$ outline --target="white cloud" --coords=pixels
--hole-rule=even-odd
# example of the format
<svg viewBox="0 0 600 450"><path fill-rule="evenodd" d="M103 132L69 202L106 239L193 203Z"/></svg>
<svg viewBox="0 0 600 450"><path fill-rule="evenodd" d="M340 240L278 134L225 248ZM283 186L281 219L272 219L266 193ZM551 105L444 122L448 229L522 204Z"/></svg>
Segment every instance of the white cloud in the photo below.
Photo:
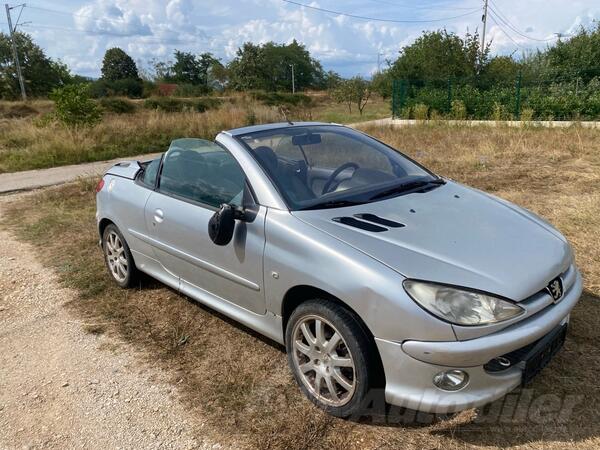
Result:
<svg viewBox="0 0 600 450"><path fill-rule="evenodd" d="M340 71L343 75L368 74L376 70L378 53L383 53L382 60L396 57L400 48L409 43L425 29L432 30L444 27L461 34L468 30L481 29L480 12L452 20L427 24L404 24L352 19L346 16L326 13L285 3L279 0L118 0L87 0L81 2L71 22L61 26L76 28L80 32L65 40L64 32L43 30L35 36L51 56L63 58L74 70L97 76L104 51L110 46L120 45L137 60L147 60L154 57L168 59L175 49L197 52L210 51L227 61L234 56L237 50L246 40L261 43L272 41L289 43L294 39L305 44L313 55L322 61L325 68ZM532 40L513 32L505 22L529 36L539 38L553 37L556 32L573 33L582 25L589 26L594 18L600 17L600 3L596 0L577 0L571 3L560 0L505 0L494 2L487 34L494 52L509 53L518 48L544 47L546 43ZM474 4L472 0L459 0L451 5L455 10L425 9L434 0L414 1L418 8L413 9L370 0L348 0L344 2L297 0L315 6L373 17L391 19L428 19L461 14ZM58 16L29 17L33 23L57 24L52 22ZM47 6L54 7L54 1Z"/></svg>
<svg viewBox="0 0 600 450"><path fill-rule="evenodd" d="M152 34L150 27L145 23L142 17L133 10L122 6L110 0L99 0L92 4L85 5L75 12L73 18L78 29L84 31L102 35L142 36Z"/></svg>

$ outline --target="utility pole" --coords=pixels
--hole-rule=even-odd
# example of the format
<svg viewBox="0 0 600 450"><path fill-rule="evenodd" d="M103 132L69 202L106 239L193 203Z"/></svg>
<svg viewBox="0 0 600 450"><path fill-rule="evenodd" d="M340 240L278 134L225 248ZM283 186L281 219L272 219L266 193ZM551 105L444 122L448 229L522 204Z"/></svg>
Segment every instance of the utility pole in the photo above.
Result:
<svg viewBox="0 0 600 450"><path fill-rule="evenodd" d="M15 34L16 28L16 24L13 28L10 12L12 9L17 7L10 7L9 4L5 4L6 12L10 34L14 60L20 87L22 99L24 101L28 100L27 99L24 82L23 78L16 44ZM25 5L25 4L20 5L22 9Z"/></svg>
<svg viewBox="0 0 600 450"><path fill-rule="evenodd" d="M378 51L377 58L377 67L378 73L381 73L381 69L380 58L383 54L379 52Z"/></svg>
<svg viewBox="0 0 600 450"><path fill-rule="evenodd" d="M294 68L294 64L290 64L291 69L292 85L292 93L295 94L295 83Z"/></svg>
<svg viewBox="0 0 600 450"><path fill-rule="evenodd" d="M485 50L485 43L486 27L487 23L488 7L488 0L484 0L484 9L482 18L483 24L482 36L481 47L481 53L483 57Z"/></svg>

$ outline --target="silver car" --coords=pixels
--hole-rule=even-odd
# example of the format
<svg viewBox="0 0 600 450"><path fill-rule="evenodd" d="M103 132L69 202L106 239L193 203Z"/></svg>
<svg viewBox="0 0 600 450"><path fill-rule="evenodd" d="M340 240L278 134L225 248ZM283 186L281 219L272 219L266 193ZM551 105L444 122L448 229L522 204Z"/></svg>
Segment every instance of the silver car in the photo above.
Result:
<svg viewBox="0 0 600 450"><path fill-rule="evenodd" d="M340 125L317 123L282 123L247 127L221 132L214 142L197 139L176 139L160 158L145 162L121 162L110 169L97 186L97 223L108 271L121 287L131 287L140 271L286 346L289 364L297 382L310 401L341 418L360 413L379 391L388 403L427 412L452 412L489 403L530 380L546 365L564 343L570 313L582 293L582 279L573 261L571 246L557 230L535 214L501 199L438 176L396 150L363 133Z"/></svg>

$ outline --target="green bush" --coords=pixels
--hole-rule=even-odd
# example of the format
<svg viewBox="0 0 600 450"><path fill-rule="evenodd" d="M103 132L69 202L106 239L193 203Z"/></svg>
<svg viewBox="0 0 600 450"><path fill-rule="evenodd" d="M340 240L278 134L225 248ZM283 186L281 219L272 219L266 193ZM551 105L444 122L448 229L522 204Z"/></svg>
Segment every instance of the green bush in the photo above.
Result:
<svg viewBox="0 0 600 450"><path fill-rule="evenodd" d="M133 98L139 98L143 97L144 85L141 79L124 79L112 81L101 78L90 84L90 96L94 98L98 98L114 96L123 96Z"/></svg>
<svg viewBox="0 0 600 450"><path fill-rule="evenodd" d="M56 116L59 121L69 126L80 126L78 125L90 126L97 123L101 120L102 114L100 109L94 101L90 99L87 85L83 84L64 85L64 87L55 89L51 92L50 97L55 103Z"/></svg>
<svg viewBox="0 0 600 450"><path fill-rule="evenodd" d="M464 103L466 118L475 119L511 120L517 103L515 86L505 85L480 86L473 82L472 84L456 82L451 87L452 104L448 111L448 87L433 83L422 85L409 85L404 99L403 108L414 108L419 104L426 105L432 110L448 112L451 117L456 117L457 111L453 109L455 100ZM594 120L600 119L600 78L594 78L586 84L574 82L526 84L522 86L520 94L520 104L521 110L530 109L532 113L532 120L552 118L556 120L567 120L571 119Z"/></svg>
<svg viewBox="0 0 600 450"><path fill-rule="evenodd" d="M167 112L178 112L187 111L204 112L210 109L215 109L222 103L221 100L214 98L203 98L190 100L171 97L152 97L144 101L144 107L150 109L155 109Z"/></svg>
<svg viewBox="0 0 600 450"><path fill-rule="evenodd" d="M103 110L109 112L118 114L122 114L131 113L135 112L136 108L134 103L128 100L121 98L112 98L108 97L106 98L102 98L99 102Z"/></svg>

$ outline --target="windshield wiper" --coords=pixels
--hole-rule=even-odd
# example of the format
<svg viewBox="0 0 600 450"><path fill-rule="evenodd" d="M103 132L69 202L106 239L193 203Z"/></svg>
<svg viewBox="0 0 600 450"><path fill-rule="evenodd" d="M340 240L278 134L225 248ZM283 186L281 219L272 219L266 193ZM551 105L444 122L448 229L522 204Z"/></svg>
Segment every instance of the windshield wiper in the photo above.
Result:
<svg viewBox="0 0 600 450"><path fill-rule="evenodd" d="M300 209L303 210L321 209L342 207L353 206L366 203L363 201L341 200L331 200L318 203Z"/></svg>
<svg viewBox="0 0 600 450"><path fill-rule="evenodd" d="M386 197L394 194L398 194L420 188L430 185L442 185L446 183L442 178L437 178L432 180L417 180L397 185L393 187L379 192L369 198L370 201Z"/></svg>

